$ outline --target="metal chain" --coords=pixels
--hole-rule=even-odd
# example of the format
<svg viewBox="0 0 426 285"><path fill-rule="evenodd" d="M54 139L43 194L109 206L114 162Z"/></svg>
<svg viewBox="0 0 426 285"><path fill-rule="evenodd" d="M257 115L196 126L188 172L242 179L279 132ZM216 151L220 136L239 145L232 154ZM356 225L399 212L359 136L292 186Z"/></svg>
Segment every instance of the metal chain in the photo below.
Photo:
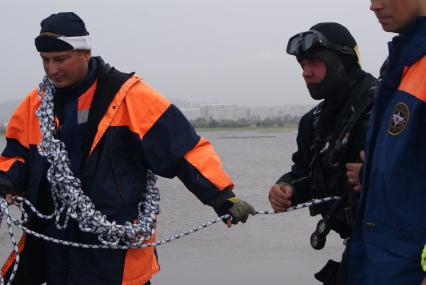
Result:
<svg viewBox="0 0 426 285"><path fill-rule="evenodd" d="M51 185L51 192L55 210L49 215L44 215L39 212L31 205L31 209L41 218L49 220L53 219L57 229L66 229L70 218L77 220L80 231L96 234L100 243L106 246L138 246L152 237L155 233L156 217L160 212L158 203L160 199L159 190L156 184L156 178L151 172L147 171L145 190L141 195L138 205L138 218L136 223L126 222L122 225L118 225L115 221L108 221L106 216L96 209L92 201L82 190L80 180L74 176L70 166L71 164L64 143L55 137L56 124L54 116L54 99L55 87L46 75L39 85L38 95L42 103L36 111L36 115L39 121L42 138L37 150L50 164L47 174L47 179ZM22 225L27 221L28 216L23 207L23 202L19 206L23 215L22 222L12 219L3 198L0 210L0 223L4 214L7 216L6 220L16 256L16 261L8 283L9 285L13 279L19 264L19 253L17 244L14 238L11 225L12 221L26 231L31 232ZM1 285L5 282L0 276ZM24 203L30 205L29 200Z"/></svg>
<svg viewBox="0 0 426 285"><path fill-rule="evenodd" d="M107 245L138 245L149 239L155 233L156 217L159 213L159 191L156 185L156 178L151 172L147 171L146 182L146 188L142 195L141 200L138 205L139 210L138 219L136 223L127 222L123 225L119 225L114 221L108 221L106 216L96 209L92 201L82 190L80 180L74 176L70 166L71 164L64 143L55 137L55 133L56 125L54 115L54 96L55 88L46 75L39 86L38 92L41 102L41 106L37 109L36 114L40 124L40 128L42 135L42 139L38 147L38 150L41 156L45 157L50 164L47 174L47 178L51 185L51 192L55 207L54 212L49 216L42 216L47 219L55 218L55 224L58 229L66 229L70 218L77 220L80 231L96 234L101 243Z"/></svg>
<svg viewBox="0 0 426 285"><path fill-rule="evenodd" d="M3 220L4 214L6 217L6 221L8 228L8 230L13 249L13 251L15 254L15 262L7 284L8 285L12 284L12 282L16 273L18 269L20 260L20 256L17 242L15 241L12 225L12 220L14 223L14 221L9 212L8 205L8 204L4 198L0 198L0 227ZM4 285L4 279L1 273L0 275L0 285Z"/></svg>
<svg viewBox="0 0 426 285"><path fill-rule="evenodd" d="M11 284L19 265L19 258L20 254L18 248L13 232L12 224L16 225L20 229L27 234L31 235L49 242L73 247L93 249L116 249L125 250L131 248L143 248L162 245L199 231L199 230L204 229L222 220L232 217L228 214L218 217L196 227L180 233L173 235L166 239L150 243L142 243L126 245L98 244L86 244L67 241L49 237L31 230L25 226L29 215L25 212L24 204L35 214L42 219L53 215L44 215L37 210L32 204L32 203L24 198L15 196L17 197L13 197L14 205L21 210L23 219L19 220L15 219L10 215L8 208L9 206L4 198L0 198L0 227L1 225L2 218L5 214L8 230L16 257L15 263L7 285ZM298 204L289 208L283 212L277 212L273 210L257 210L255 214L265 215L285 213L304 208L340 199L339 197L335 196L328 197L319 199L315 199L305 203ZM4 285L4 281L0 274L0 284Z"/></svg>
<svg viewBox="0 0 426 285"><path fill-rule="evenodd" d="M44 215L37 210L31 202L21 197L13 197L13 204L19 208L22 214L21 220L15 219L10 215L8 203L4 198L0 198L0 225L5 215L9 234L15 255L15 262L8 280L7 285L12 283L19 265L20 255L17 242L14 237L12 223L26 233L47 241L73 247L96 249L116 249L143 248L165 244L203 229L220 221L232 217L228 214L222 216L184 232L172 236L167 239L151 243L143 243L151 238L155 231L156 217L159 213L159 191L156 185L156 178L151 172L147 172L146 183L146 190L142 195L141 200L138 205L139 213L137 223L127 222L123 225L118 225L115 221L111 222L101 212L97 210L89 197L85 195L81 188L81 181L74 176L70 166L71 164L64 143L54 137L56 126L54 116L54 105L53 101L55 88L46 75L39 86L38 94L42 103L35 113L39 120L42 137L38 150L41 155L46 158L50 165L47 174L47 178L51 185L51 192L55 207L53 213L49 215ZM25 226L28 220L28 215L25 209L24 204L39 218L50 220L55 218L55 224L58 229L66 229L70 218L77 220L81 231L97 234L100 244L86 244L67 241L49 237L31 230ZM296 205L286 210L287 212L338 199L338 197L328 197ZM276 214L276 211L256 211L256 214ZM0 284L4 285L4 279L0 275Z"/></svg>

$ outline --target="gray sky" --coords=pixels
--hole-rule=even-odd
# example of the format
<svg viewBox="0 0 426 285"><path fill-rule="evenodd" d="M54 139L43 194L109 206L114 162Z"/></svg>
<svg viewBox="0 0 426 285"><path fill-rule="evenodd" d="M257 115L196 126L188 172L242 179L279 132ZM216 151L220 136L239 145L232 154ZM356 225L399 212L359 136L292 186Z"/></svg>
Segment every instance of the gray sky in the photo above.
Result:
<svg viewBox="0 0 426 285"><path fill-rule="evenodd" d="M288 37L298 32L304 31L317 22L326 21L337 21L349 28L359 44L363 68L376 76L387 53L386 42L394 35L383 32L374 15L369 9L370 1L366 0L205 0L117 0L30 1L13 0L0 2L0 25L2 29L2 38L0 47L1 77L2 92L0 101L22 98L42 79L43 73L40 58L34 47L34 38L39 33L41 20L51 14L61 11L74 11L82 17L94 41L93 55L100 55L114 66L123 71L136 71L150 85L167 97L213 103L234 103L247 106L297 104L313 103L308 94L301 75L301 70L295 59L284 52Z"/></svg>

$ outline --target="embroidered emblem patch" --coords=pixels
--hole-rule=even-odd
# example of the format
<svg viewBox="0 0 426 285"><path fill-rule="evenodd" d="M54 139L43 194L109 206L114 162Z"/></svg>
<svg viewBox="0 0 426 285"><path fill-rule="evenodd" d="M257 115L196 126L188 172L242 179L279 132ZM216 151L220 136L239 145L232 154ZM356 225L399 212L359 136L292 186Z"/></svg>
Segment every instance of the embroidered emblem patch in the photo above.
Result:
<svg viewBox="0 0 426 285"><path fill-rule="evenodd" d="M399 135L406 127L408 122L409 116L409 110L408 106L404 103L397 103L395 106L391 116L389 124L388 133L392 135Z"/></svg>

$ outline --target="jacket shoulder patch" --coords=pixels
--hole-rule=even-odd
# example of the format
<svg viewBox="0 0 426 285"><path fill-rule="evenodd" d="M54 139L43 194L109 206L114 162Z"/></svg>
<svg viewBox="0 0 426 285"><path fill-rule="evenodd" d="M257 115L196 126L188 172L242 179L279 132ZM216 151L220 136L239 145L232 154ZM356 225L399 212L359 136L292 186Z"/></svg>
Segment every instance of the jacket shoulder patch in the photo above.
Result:
<svg viewBox="0 0 426 285"><path fill-rule="evenodd" d="M410 113L409 110L408 106L404 103L401 102L396 104L391 115L388 128L388 133L395 136L400 134L403 132L407 125L409 118Z"/></svg>

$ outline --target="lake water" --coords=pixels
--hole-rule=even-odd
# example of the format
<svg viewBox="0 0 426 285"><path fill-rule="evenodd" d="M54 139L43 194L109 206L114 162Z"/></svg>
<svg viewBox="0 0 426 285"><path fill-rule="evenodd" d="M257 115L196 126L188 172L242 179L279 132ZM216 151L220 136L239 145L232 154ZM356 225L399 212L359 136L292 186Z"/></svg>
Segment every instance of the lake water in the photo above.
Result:
<svg viewBox="0 0 426 285"><path fill-rule="evenodd" d="M153 279L153 285L189 284L212 285L242 284L247 285L270 284L320 284L313 279L313 274L321 269L329 258L339 259L343 248L342 241L333 232L328 236L326 247L318 252L309 246L309 238L316 225L318 217L310 217L306 209L282 214L251 216L246 224L242 224L228 228L219 223L194 234L158 247L161 270ZM267 197L270 186L283 173L289 170L291 163L291 154L296 148L296 131L211 131L199 133L210 140L221 157L225 169L235 181L235 193L243 199L248 201L258 210L269 210L270 206ZM161 197L161 213L158 228L158 239L163 239L199 225L217 217L213 210L203 205L188 191L178 179L159 179ZM0 235L0 258L3 262L11 249L4 223ZM0 149L4 148L4 137L0 141Z"/></svg>

